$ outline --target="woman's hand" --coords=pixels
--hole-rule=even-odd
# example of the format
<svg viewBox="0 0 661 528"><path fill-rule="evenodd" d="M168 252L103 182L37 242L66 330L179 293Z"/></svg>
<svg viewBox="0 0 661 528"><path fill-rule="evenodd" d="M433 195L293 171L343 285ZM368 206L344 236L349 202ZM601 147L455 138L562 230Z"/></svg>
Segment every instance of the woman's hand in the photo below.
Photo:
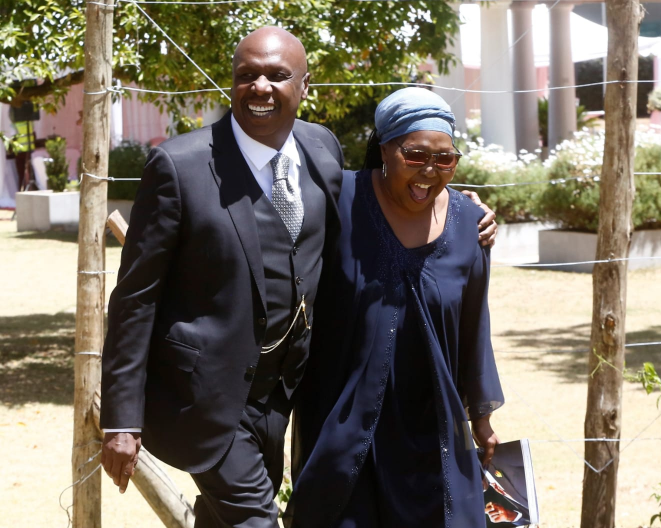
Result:
<svg viewBox="0 0 661 528"><path fill-rule="evenodd" d="M488 414L472 421L472 431L474 439L478 446L484 448L484 455L481 462L485 468L490 462L493 456L496 445L500 443L499 439L493 430L490 424L490 420L491 414Z"/></svg>
<svg viewBox="0 0 661 528"><path fill-rule="evenodd" d="M486 204L482 203L477 193L472 191L465 190L461 192L466 195L477 205L485 211L485 215L478 224L479 232L479 240L481 245L493 247L494 246L497 234L498 226L495 220L496 216L494 212Z"/></svg>

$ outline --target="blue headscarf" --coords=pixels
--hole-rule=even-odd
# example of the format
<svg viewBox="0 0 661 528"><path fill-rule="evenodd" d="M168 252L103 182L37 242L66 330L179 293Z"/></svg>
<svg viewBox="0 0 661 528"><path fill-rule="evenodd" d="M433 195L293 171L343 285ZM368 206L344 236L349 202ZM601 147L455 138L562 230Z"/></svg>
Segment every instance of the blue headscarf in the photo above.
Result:
<svg viewBox="0 0 661 528"><path fill-rule="evenodd" d="M416 131L425 130L442 132L448 134L454 142L455 117L446 101L439 95L427 89L416 87L409 87L395 92L384 99L378 106L375 113L375 124L381 146L394 138Z"/></svg>

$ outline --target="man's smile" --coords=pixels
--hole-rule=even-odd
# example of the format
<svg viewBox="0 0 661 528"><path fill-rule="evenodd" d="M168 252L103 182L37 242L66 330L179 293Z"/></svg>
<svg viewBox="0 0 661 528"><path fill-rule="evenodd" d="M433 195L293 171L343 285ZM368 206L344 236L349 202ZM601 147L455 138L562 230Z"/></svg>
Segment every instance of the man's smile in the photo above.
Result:
<svg viewBox="0 0 661 528"><path fill-rule="evenodd" d="M258 117L263 117L268 115L275 110L275 105L269 104L248 104L248 108L252 113L254 115Z"/></svg>

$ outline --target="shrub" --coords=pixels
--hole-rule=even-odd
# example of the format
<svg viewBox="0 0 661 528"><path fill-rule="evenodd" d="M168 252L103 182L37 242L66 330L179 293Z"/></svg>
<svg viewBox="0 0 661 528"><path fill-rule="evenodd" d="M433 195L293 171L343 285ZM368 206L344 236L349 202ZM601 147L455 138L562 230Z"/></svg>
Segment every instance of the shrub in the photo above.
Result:
<svg viewBox="0 0 661 528"><path fill-rule="evenodd" d="M458 184L463 183L475 185L536 182L546 180L546 170L535 154L523 153L520 158L513 154L505 153L501 147L493 145L483 147L481 137L477 143L467 141L464 155L458 164L453 183ZM514 223L535 220L535 203L541 187L533 184L524 186L498 187L488 187L476 189L482 201L486 202L496 213L498 223ZM460 149L462 141L457 142ZM457 186L460 191L463 187Z"/></svg>
<svg viewBox="0 0 661 528"><path fill-rule="evenodd" d="M575 139L562 142L554 156L547 160L548 178L552 180L577 179L546 186L539 198L536 214L542 219L558 223L562 229L589 232L598 231L599 193L599 177L601 170L604 145L604 132L593 134L585 132L576 133ZM636 191L634 199L632 218L635 229L661 228L661 176L637 175L635 179ZM658 139L650 134L637 134L636 143L636 153L634 167L634 172L661 172L661 146Z"/></svg>
<svg viewBox="0 0 661 528"><path fill-rule="evenodd" d="M66 155L66 139L61 137L57 137L46 141L45 146L50 159L45 165L48 182L48 187L55 192L62 192L66 188L68 181L68 173L69 167Z"/></svg>
<svg viewBox="0 0 661 528"><path fill-rule="evenodd" d="M538 98L538 105L539 132L543 147L548 147L548 124L549 102L547 98ZM576 105L576 122L577 130L582 130L585 128L592 128L598 123L599 119L598 117L588 115L586 107L582 105Z"/></svg>
<svg viewBox="0 0 661 528"><path fill-rule="evenodd" d="M145 165L148 148L135 141L125 140L118 146L110 151L109 156L109 164L108 175L118 180L129 178L141 178L144 165ZM123 200L134 200L139 185L139 181L109 182L108 187L108 199Z"/></svg>
<svg viewBox="0 0 661 528"><path fill-rule="evenodd" d="M647 110L650 114L654 111L661 111L661 89L657 89L649 93L647 103Z"/></svg>

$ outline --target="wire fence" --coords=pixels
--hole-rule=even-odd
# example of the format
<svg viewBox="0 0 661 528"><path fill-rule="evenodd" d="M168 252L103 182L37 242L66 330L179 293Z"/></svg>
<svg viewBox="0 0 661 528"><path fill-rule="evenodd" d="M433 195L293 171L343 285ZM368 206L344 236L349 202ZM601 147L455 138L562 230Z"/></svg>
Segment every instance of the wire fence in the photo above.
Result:
<svg viewBox="0 0 661 528"><path fill-rule="evenodd" d="M641 436L661 418L661 412L656 416L631 438L564 438L549 420L532 404L517 391L513 385L501 377L503 383L553 436L553 438L532 439L531 443L553 443L564 444L587 468L596 473L601 473L615 461L614 456L603 467L594 467L571 445L575 443L597 442L626 444L620 449L619 456L634 443L643 441L660 442L661 438ZM205 89L181 91L160 91L128 86L109 86L102 92L84 92L88 95L113 94L122 94L129 91L164 95L190 95L220 91L228 100L227 89L219 87L151 17L139 6L151 4L188 5L205 5L240 4L256 2L264 2L268 0L177 1L155 0L115 0L119 3L133 4L148 21L180 52L214 87ZM575 89L601 85L632 83L649 83L655 81L611 81L550 87L544 89L522 90L474 90L470 88L476 81L467 88L446 87L431 84L392 82L364 83L319 83L310 85L317 88L332 87L341 87L354 88L384 86L417 86L433 89L469 93L498 94L534 93L549 90ZM647 259L654 260L661 258L656 256L647 256L546 264L499 264L492 267L539 268L552 268L585 264L605 264ZM598 183L600 179L598 175L554 180L475 185L471 184L452 184L457 187L478 188L488 188L539 185L560 185L572 181L580 181L590 179ZM59 500L60 506L66 514L71 525L70 506L64 507L61 499L66 491L83 483L102 467L99 463L88 473L62 491ZM106 181L115 183L125 181L135 181L141 178L125 178L103 177L88 173L81 173L80 182L85 177L97 182ZM661 341L627 343L626 348L660 346ZM587 350L547 351L543 353L587 353ZM82 274L111 274L116 272L103 270L104 271L78 271ZM508 54L526 35L529 30L518 37L509 47ZM100 450L89 458L79 470L95 461L100 454ZM661 175L659 172L636 172L635 175ZM102 2L88 1L87 4L110 7ZM100 356L100 352L92 352L79 353ZM561 0L557 1L548 8L553 9Z"/></svg>

